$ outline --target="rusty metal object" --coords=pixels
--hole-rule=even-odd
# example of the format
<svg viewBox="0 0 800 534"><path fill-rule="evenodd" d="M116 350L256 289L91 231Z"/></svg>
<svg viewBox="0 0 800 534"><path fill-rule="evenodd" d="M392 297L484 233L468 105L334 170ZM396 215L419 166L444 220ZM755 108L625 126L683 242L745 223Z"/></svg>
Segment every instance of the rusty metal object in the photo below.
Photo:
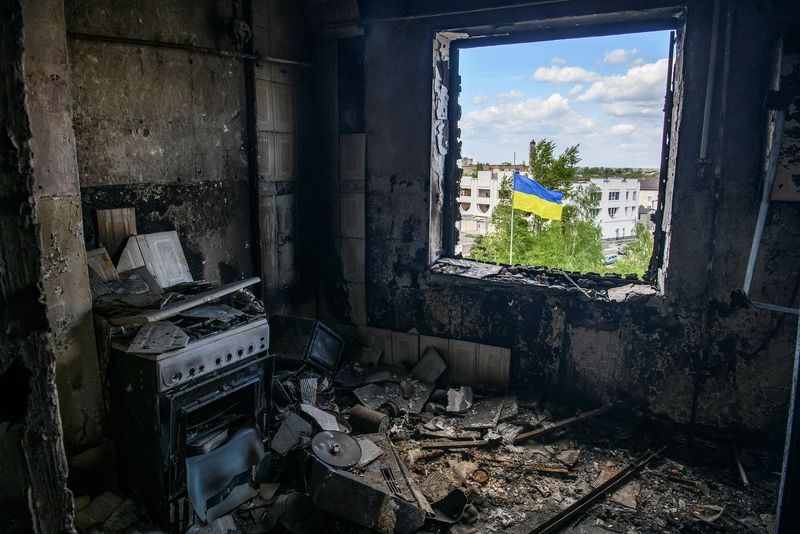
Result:
<svg viewBox="0 0 800 534"><path fill-rule="evenodd" d="M350 422L354 429L362 433L384 433L388 430L389 422L389 418L385 413L377 411L362 405L357 405L352 408L350 415Z"/></svg>
<svg viewBox="0 0 800 534"><path fill-rule="evenodd" d="M654 452L648 452L600 485L580 499L531 530L529 534L547 534L559 532L579 515L583 513L597 501L613 490L617 489L635 475L667 447L663 447Z"/></svg>
<svg viewBox="0 0 800 534"><path fill-rule="evenodd" d="M487 483L490 478L490 475L488 470L481 468L477 468L471 475L472 480L482 485Z"/></svg>
<svg viewBox="0 0 800 534"><path fill-rule="evenodd" d="M515 444L526 440L540 437L546 435L555 431L573 424L608 412L617 407L620 403L615 403L610 405L592 410L573 417L561 420L555 423L551 427L537 429L519 434L513 441Z"/></svg>

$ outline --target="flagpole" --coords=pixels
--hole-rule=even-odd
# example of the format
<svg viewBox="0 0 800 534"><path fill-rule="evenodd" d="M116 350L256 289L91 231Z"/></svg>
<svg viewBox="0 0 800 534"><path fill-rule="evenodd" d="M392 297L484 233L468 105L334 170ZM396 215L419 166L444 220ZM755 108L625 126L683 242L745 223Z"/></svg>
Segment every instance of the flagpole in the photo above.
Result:
<svg viewBox="0 0 800 534"><path fill-rule="evenodd" d="M514 209L513 205L514 193L514 189L512 185L511 209L511 221L510 240L509 261L509 265L513 265L512 260L513 262L513 241L514 219Z"/></svg>

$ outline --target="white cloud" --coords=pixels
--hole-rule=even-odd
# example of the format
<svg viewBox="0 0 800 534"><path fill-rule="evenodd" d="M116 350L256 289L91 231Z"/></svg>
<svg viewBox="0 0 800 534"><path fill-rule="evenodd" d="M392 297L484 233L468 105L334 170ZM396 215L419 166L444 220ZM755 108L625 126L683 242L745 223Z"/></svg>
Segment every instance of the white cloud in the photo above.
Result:
<svg viewBox="0 0 800 534"><path fill-rule="evenodd" d="M577 84L572 87L569 91L569 95L574 96L581 92L583 88L583 84Z"/></svg>
<svg viewBox="0 0 800 534"><path fill-rule="evenodd" d="M562 117L569 111L569 100L558 93L553 93L547 99L536 98L499 102L495 105L490 105L478 110L469 111L460 122L460 126L465 133L471 132L484 134L490 132L517 132L536 128L549 120Z"/></svg>
<svg viewBox="0 0 800 534"><path fill-rule="evenodd" d="M533 138L537 139L545 137L554 140L559 147L566 147L595 137L598 133L599 121L596 117L584 116L569 107L570 100L557 92L546 98L532 98L488 105L482 109L468 112L459 123L464 153L474 154L482 161L511 161L516 150L518 162L526 158L528 142Z"/></svg>
<svg viewBox="0 0 800 534"><path fill-rule="evenodd" d="M533 80L537 82L558 84L569 83L586 83L596 80L600 77L595 73L579 67L561 67L554 65L546 68L542 66L536 70L533 75Z"/></svg>
<svg viewBox="0 0 800 534"><path fill-rule="evenodd" d="M625 74L608 76L592 84L587 91L577 98L581 101L596 101L608 103L621 102L637 102L654 101L664 96L667 64L667 59L661 59L655 62L629 68Z"/></svg>
<svg viewBox="0 0 800 534"><path fill-rule="evenodd" d="M608 131L613 135L629 135L633 133L635 129L634 125L630 123L618 123L611 127Z"/></svg>
<svg viewBox="0 0 800 534"><path fill-rule="evenodd" d="M474 96L471 99L472 104L480 104L488 100L487 96L483 94L478 94Z"/></svg>
<svg viewBox="0 0 800 534"><path fill-rule="evenodd" d="M510 90L510 91L502 93L497 94L497 99L502 102L514 100L518 100L524 96L524 94L522 91L514 90Z"/></svg>
<svg viewBox="0 0 800 534"><path fill-rule="evenodd" d="M638 50L634 48L632 49L627 49L617 48L604 53L603 63L623 63L628 61L634 56L638 54Z"/></svg>
<svg viewBox="0 0 800 534"><path fill-rule="evenodd" d="M643 102L623 102L603 103L601 109L606 113L613 116L621 118L626 117L638 117L657 118L662 116L662 97L651 101Z"/></svg>
<svg viewBox="0 0 800 534"><path fill-rule="evenodd" d="M566 63L566 60L562 58L558 57L555 57L551 59L551 64L554 65L562 65Z"/></svg>

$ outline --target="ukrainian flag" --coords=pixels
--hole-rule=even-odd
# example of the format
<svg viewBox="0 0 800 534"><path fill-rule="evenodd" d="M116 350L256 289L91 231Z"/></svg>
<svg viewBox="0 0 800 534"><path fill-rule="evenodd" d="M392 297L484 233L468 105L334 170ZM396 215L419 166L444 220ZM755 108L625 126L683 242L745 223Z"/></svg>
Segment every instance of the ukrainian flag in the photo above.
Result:
<svg viewBox="0 0 800 534"><path fill-rule="evenodd" d="M561 220L563 207L562 203L563 193L547 189L534 180L515 171L514 176L514 188L512 206L515 209L533 213L545 219L557 220Z"/></svg>

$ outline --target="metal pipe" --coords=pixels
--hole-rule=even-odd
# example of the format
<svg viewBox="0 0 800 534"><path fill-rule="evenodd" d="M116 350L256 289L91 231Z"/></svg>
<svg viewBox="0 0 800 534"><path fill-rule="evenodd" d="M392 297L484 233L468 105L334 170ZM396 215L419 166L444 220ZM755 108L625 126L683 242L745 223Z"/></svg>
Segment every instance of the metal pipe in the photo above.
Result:
<svg viewBox="0 0 800 534"><path fill-rule="evenodd" d="M611 491L619 487L644 468L647 464L664 451L666 447L662 447L658 451L646 453L624 469L588 493L583 497L532 530L528 534L549 534L559 532L578 516Z"/></svg>
<svg viewBox="0 0 800 534"><path fill-rule="evenodd" d="M796 308L792 308L787 306L783 306L757 301L751 300L750 302L754 307L766 310L791 314L800 315L800 309Z"/></svg>
<svg viewBox="0 0 800 534"><path fill-rule="evenodd" d="M92 34L70 31L66 33L69 38L81 40L106 43L123 44L138 46L184 50L193 52L247 60L253 60L266 63L272 63L292 65L308 68L313 68L313 65L309 63L267 56L263 56L253 53L244 53L194 45L125 37Z"/></svg>

